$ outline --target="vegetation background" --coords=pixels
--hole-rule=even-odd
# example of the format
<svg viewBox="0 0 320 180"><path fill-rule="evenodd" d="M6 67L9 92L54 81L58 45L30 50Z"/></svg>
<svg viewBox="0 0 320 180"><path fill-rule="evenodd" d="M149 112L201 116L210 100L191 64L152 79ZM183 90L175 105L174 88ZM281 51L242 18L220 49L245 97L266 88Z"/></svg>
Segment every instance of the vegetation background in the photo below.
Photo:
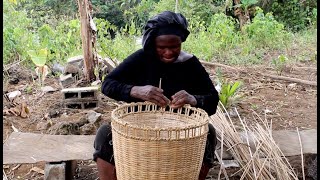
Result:
<svg viewBox="0 0 320 180"><path fill-rule="evenodd" d="M201 60L222 62L228 64L245 64L260 63L263 59L264 54L275 50L289 59L300 60L309 59L315 55L316 47L317 0L241 0L237 6L230 0L178 0L178 11L186 16L189 22L191 34L188 40L183 45L183 49L197 55ZM4 48L3 61L5 65L18 61L23 61L25 65L32 65L28 51L46 48L49 52L47 63L58 62L64 64L67 58L82 53L81 47L80 26L77 1L45 0L4 0L3 5L4 22L3 31ZM164 10L175 11L176 0L92 0L94 21L98 29L97 50L101 56L121 61L132 52L141 47L136 41L141 35L143 26L148 18ZM233 10L237 7L241 7L249 12L250 20L240 31L239 22ZM297 57L291 58L289 53L293 46L299 46L306 49Z"/></svg>
<svg viewBox="0 0 320 180"><path fill-rule="evenodd" d="M140 43L143 26L148 18L164 10L175 11L177 3L178 12L183 13L188 20L191 33L187 40L183 45L183 50L196 55L201 60L228 65L228 68L221 67L207 68L209 74L213 74L216 87L220 90L220 100L230 111L230 115L235 106L243 118L253 119L252 112L256 112L260 116L270 120L273 130L295 129L316 129L317 125L316 117L317 91L315 86L290 82L285 82L267 77L260 74L274 75L274 74L316 82L317 72L317 0L311 0L91 0L93 7L93 19L97 27L97 48L98 54L105 58L121 61L130 54L141 47ZM48 134L52 132L59 132L60 123L70 125L65 127L70 127L80 119L85 116L83 111L76 111L64 107L60 91L48 93L44 96L40 88L41 84L49 85L55 88L60 87L58 83L59 74L49 73L45 83L39 79L39 84L35 81L34 72L40 66L44 72L44 64L51 68L58 64L64 67L68 58L83 54L82 49L80 31L80 25L77 0L3 0L3 58L4 92L22 91L23 96L15 100L16 107L23 107L22 103L26 104L32 115L24 120L11 114L4 116L3 137L4 142L15 129L25 132ZM35 179L34 174L43 180L43 174L36 172L29 173L36 167L44 168L44 164L13 164L9 166L4 165L5 173L13 179ZM96 179L97 173L94 162L90 161L78 161L79 172L78 176ZM103 114L100 124L110 121L110 111L116 107L109 99L102 98L99 113ZM83 134L96 134L96 127L86 124L79 128L93 127ZM240 8L240 14L248 18L245 24L239 15ZM11 107L11 102L4 101L4 107ZM75 134L79 132L71 129L67 134ZM299 155L295 164L301 164L301 159ZM295 166L295 170L299 171L303 168ZM246 72L234 70L236 69L246 70ZM22 73L26 68L28 72ZM17 85L19 79L23 80Z"/></svg>

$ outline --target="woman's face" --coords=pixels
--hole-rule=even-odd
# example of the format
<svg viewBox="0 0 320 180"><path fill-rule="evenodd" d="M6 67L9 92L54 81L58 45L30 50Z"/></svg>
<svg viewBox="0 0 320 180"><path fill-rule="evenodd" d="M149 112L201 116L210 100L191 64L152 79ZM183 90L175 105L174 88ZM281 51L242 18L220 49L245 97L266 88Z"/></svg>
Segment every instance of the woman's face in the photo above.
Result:
<svg viewBox="0 0 320 180"><path fill-rule="evenodd" d="M181 44L182 42L180 37L175 35L161 35L155 38L155 45L157 54L162 62L167 63L171 63L175 61L178 57L180 53L181 49Z"/></svg>

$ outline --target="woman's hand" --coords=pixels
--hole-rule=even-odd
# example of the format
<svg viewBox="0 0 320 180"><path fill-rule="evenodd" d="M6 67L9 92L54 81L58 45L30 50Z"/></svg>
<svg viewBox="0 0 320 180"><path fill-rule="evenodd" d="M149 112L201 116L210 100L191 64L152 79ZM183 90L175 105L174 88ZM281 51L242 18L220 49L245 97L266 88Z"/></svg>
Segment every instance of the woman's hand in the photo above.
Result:
<svg viewBox="0 0 320 180"><path fill-rule="evenodd" d="M195 106L197 103L197 101L195 97L184 90L182 90L178 92L171 97L172 99L171 104L170 102L170 107L175 108L179 108L186 104L190 104L191 106Z"/></svg>
<svg viewBox="0 0 320 180"><path fill-rule="evenodd" d="M170 103L170 100L163 94L163 90L154 86L148 85L144 86L136 86L132 87L130 94L132 97L140 99L146 101L152 102L158 105L159 106L164 107Z"/></svg>

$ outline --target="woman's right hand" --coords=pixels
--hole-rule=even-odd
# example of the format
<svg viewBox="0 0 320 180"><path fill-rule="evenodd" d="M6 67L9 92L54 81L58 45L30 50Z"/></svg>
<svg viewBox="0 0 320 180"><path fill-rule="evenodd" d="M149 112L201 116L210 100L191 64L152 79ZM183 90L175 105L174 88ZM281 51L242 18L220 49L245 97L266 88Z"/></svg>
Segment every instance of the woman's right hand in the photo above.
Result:
<svg viewBox="0 0 320 180"><path fill-rule="evenodd" d="M137 98L142 100L152 102L158 105L159 106L164 107L170 103L170 100L163 94L163 90L157 87L149 85L145 85L147 86L133 86L130 93L131 97Z"/></svg>

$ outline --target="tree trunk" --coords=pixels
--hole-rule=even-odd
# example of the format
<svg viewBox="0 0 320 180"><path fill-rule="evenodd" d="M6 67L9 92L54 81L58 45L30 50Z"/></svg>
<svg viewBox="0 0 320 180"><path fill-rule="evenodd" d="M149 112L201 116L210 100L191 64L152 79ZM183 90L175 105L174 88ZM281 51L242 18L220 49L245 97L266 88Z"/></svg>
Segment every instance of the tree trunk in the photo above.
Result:
<svg viewBox="0 0 320 180"><path fill-rule="evenodd" d="M90 17L91 5L89 1L90 0L78 0L79 14L80 14L81 32L82 44L84 59L84 70L85 80L89 82L90 82L95 80L94 67L95 66L93 50L93 36L92 31L90 25Z"/></svg>
<svg viewBox="0 0 320 180"><path fill-rule="evenodd" d="M234 15L238 18L240 25L241 32L242 30L244 25L250 20L249 15L246 14L249 14L245 12L243 8L239 7L236 7L234 10ZM237 5L241 3L241 1L239 0L234 0L234 4Z"/></svg>

